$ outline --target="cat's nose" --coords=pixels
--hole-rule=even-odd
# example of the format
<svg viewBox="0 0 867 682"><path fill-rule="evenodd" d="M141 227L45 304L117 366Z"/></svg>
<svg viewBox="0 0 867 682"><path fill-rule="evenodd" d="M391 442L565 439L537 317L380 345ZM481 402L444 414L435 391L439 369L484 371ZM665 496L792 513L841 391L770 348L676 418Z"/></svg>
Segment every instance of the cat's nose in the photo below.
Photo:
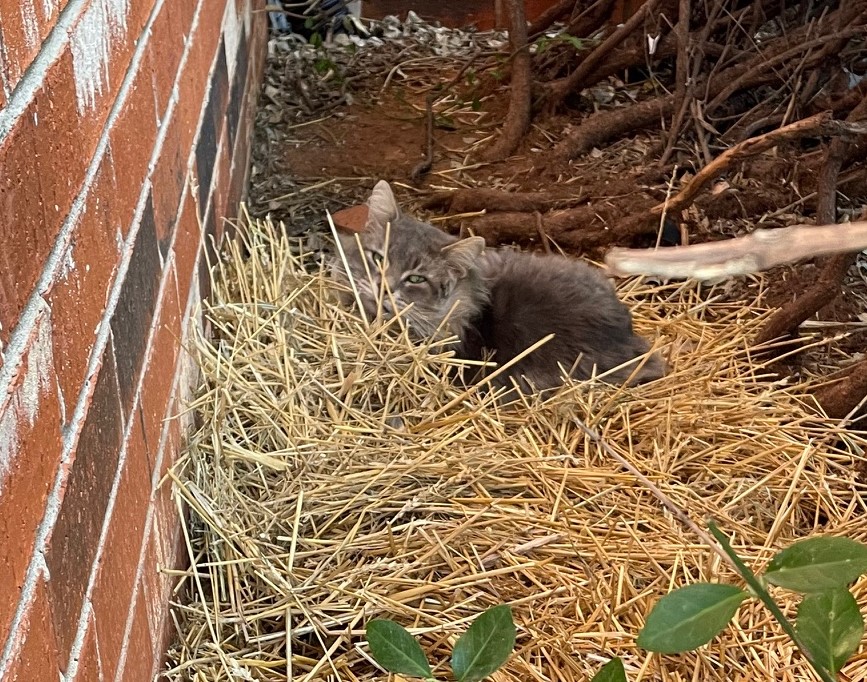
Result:
<svg viewBox="0 0 867 682"><path fill-rule="evenodd" d="M394 312L394 307L390 301L382 301L381 307L382 309L383 315L389 317L393 316Z"/></svg>

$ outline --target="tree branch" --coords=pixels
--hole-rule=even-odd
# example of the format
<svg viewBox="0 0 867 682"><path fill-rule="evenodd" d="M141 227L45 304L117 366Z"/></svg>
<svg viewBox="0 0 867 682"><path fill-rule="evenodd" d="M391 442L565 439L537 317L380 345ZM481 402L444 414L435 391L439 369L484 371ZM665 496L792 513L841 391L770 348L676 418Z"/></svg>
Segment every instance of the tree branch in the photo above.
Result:
<svg viewBox="0 0 867 682"><path fill-rule="evenodd" d="M826 254L855 253L867 248L867 220L845 224L816 226L799 225L775 229L758 229L748 235L722 241L661 249L636 249L614 248L605 257L605 264L614 275L623 276L643 274L671 278L685 278L708 279L724 276L746 275L766 270L776 266Z"/></svg>

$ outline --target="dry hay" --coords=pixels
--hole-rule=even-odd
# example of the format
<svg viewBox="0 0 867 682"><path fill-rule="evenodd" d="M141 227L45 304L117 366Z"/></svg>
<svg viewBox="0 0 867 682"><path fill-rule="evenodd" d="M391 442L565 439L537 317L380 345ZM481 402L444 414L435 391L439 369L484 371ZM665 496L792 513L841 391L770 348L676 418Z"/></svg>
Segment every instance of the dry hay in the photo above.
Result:
<svg viewBox="0 0 867 682"><path fill-rule="evenodd" d="M313 257L303 256L278 227L250 222L239 227L245 246L232 243L214 275L214 296L203 312L215 331L211 341L199 333L195 350L205 378L194 405L202 424L173 475L177 493L192 511L187 541L193 565L183 582L186 602L174 608L180 632L166 677L173 680L386 680L368 658L363 625L372 617L391 617L421 635L432 662L447 661L450 646L476 615L494 603L511 603L518 629L516 653L494 680L588 680L609 656L623 655L630 680L807 680L811 674L762 606L745 604L732 627L699 652L665 658L636 649L635 639L652 604L673 587L699 580L734 580L730 568L664 511L656 499L574 424L574 416L584 421L698 521L711 516L732 536L736 550L757 570L790 541L821 531L867 540L863 494L864 436L818 416L806 395L809 379L794 387L771 383L746 343L766 314L760 307L720 302L696 284L650 286L633 280L621 286L622 297L633 307L639 332L662 341L674 367L669 378L637 389L615 389L596 382L575 383L548 401L502 411L477 392L464 393L442 377L451 361L447 347L414 347L396 327L371 329L332 302L334 292ZM867 679L867 657L863 653L845 668L849 680ZM795 598L779 590L787 614L794 615ZM867 582L853 589L864 606ZM448 680L447 666L439 663L435 673Z"/></svg>

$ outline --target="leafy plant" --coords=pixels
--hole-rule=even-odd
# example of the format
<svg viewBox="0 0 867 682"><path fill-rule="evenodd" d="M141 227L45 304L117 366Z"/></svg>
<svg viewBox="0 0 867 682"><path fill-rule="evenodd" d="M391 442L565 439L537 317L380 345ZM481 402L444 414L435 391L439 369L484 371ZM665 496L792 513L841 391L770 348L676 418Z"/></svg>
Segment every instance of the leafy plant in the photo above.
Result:
<svg viewBox="0 0 867 682"><path fill-rule="evenodd" d="M491 608L481 614L458 640L452 652L451 667L457 682L476 682L490 675L504 664L514 648L516 632L510 606L500 605ZM367 623L366 632L371 654L376 662L386 670L400 675L435 680L427 658L417 640L404 628L395 622L384 619L374 619Z"/></svg>
<svg viewBox="0 0 867 682"><path fill-rule="evenodd" d="M709 528L750 589L750 593L726 584L697 583L675 590L664 597L654 606L636 643L647 650L662 653L677 653L692 650L707 643L722 631L733 617L741 603L752 595L761 600L824 682L833 682L838 671L859 645L864 633L864 622L856 601L846 586L867 571L867 546L842 537L817 537L797 542L774 557L761 577L756 576L733 550L726 536L711 522ZM767 591L768 583L806 595L799 606L794 626L784 615Z"/></svg>
<svg viewBox="0 0 867 682"><path fill-rule="evenodd" d="M540 37L536 42L536 54L541 54L555 44L560 43L566 43L572 46L576 52L580 52L585 46L586 41L569 34L562 33L551 37L545 36Z"/></svg>
<svg viewBox="0 0 867 682"><path fill-rule="evenodd" d="M621 658L614 658L601 668L592 679L591 682L627 682L627 679Z"/></svg>

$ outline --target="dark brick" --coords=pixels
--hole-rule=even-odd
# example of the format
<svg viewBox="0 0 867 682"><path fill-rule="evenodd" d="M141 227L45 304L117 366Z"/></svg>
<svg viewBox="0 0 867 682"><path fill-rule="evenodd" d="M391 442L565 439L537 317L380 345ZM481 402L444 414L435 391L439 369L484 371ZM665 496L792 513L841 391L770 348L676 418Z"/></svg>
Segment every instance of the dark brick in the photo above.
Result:
<svg viewBox="0 0 867 682"><path fill-rule="evenodd" d="M156 236L152 200L148 195L130 263L111 324L116 346L116 354L123 409L125 415L130 409L141 369L153 319L162 268Z"/></svg>
<svg viewBox="0 0 867 682"><path fill-rule="evenodd" d="M166 259L176 225L181 195L186 179L185 159L189 156L190 149L182 149L180 142L181 128L176 108L171 119L165 123L168 127L161 152L152 176L155 224L161 255Z"/></svg>
<svg viewBox="0 0 867 682"><path fill-rule="evenodd" d="M217 141L213 118L206 114L203 120L195 153L197 180L199 184L198 190L199 210L201 215L206 209L216 154ZM210 108L210 101L208 107Z"/></svg>
<svg viewBox="0 0 867 682"><path fill-rule="evenodd" d="M62 660L66 660L77 628L80 611L97 549L110 492L116 472L123 430L117 386L117 374L110 342L103 356L103 362L77 446L61 507L52 535L46 560L52 580L50 584L52 613Z"/></svg>
<svg viewBox="0 0 867 682"><path fill-rule="evenodd" d="M216 158L217 144L220 137L225 116L226 99L228 91L227 66L224 43L222 39L218 48L216 63L208 87L208 100L203 118L202 125L196 150L196 170L199 183L199 204L200 212L204 212L213 174L213 169Z"/></svg>
<svg viewBox="0 0 867 682"><path fill-rule="evenodd" d="M210 268L203 243L202 248L202 252L199 256L198 272L199 288L199 295L202 300L209 299L212 291L210 276Z"/></svg>
<svg viewBox="0 0 867 682"><path fill-rule="evenodd" d="M226 117L230 143L230 148L234 149L235 137L246 90L247 79L249 64L249 54L246 35L242 30L240 34L232 85L231 86Z"/></svg>

